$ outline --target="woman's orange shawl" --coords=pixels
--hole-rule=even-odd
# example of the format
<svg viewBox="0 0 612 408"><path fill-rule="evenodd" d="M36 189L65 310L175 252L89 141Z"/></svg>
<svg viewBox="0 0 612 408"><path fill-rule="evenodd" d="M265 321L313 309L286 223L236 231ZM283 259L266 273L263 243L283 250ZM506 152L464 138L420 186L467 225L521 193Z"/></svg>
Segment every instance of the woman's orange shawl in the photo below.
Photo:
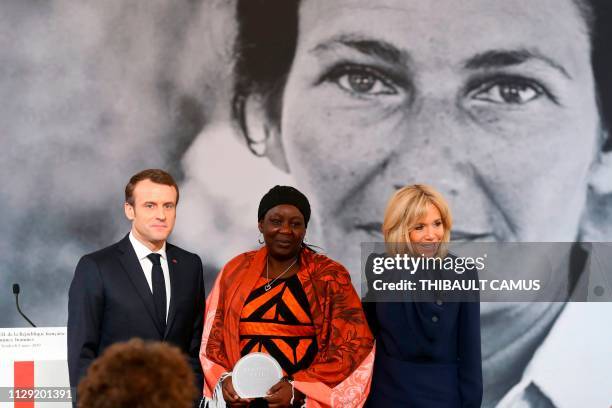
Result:
<svg viewBox="0 0 612 408"><path fill-rule="evenodd" d="M297 274L308 299L316 333L319 350L311 366L294 374L294 386L308 397L306 407L358 407L364 405L370 386L374 357L373 338L366 321L359 298L352 285L349 274L343 266L323 255L304 249L300 256L300 269ZM205 377L204 396L210 398L222 373L232 370L235 364L241 357L239 345L239 324L241 311L245 302L265 268L267 253L266 246L258 250L239 255L226 264L217 278L213 289L207 299L206 315L200 353L200 357Z"/></svg>

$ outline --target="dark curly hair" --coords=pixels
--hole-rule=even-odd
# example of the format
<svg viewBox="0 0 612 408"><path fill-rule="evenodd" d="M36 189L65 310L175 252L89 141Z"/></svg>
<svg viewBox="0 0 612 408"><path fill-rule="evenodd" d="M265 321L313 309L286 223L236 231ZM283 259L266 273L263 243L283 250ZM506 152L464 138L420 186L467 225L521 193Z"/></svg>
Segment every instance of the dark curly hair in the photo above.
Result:
<svg viewBox="0 0 612 408"><path fill-rule="evenodd" d="M299 8L301 0L237 0L236 19L238 26L234 46L234 84L232 104L232 118L239 127L251 151L257 155L262 155L253 148L258 143L251 138L246 126L245 107L247 99L252 96L260 98L265 108L268 119L274 124L280 124L282 103L282 94L294 57L298 38ZM602 127L612 132L612 0L573 0L578 7L588 26L592 44L591 62L594 74ZM608 135L603 151L612 150L612 136Z"/></svg>
<svg viewBox="0 0 612 408"><path fill-rule="evenodd" d="M133 339L127 342L111 345L89 368L86 376L78 385L78 408L167 408L171 407L182 408L191 408L198 394L195 386L193 372L179 349L166 343L154 342L145 342L139 339Z"/></svg>

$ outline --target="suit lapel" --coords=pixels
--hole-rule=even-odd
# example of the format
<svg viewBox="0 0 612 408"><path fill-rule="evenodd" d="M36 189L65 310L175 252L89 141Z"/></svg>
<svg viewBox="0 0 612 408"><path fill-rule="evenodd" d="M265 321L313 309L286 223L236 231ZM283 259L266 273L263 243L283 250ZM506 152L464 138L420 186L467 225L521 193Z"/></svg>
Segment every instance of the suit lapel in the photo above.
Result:
<svg viewBox="0 0 612 408"><path fill-rule="evenodd" d="M166 246L166 253L169 271L171 293L170 296L170 303L166 327L164 335L164 339L167 337L170 331L176 315L176 306L180 284L180 280L182 277L180 272L181 268L181 264L174 246L167 243Z"/></svg>
<svg viewBox="0 0 612 408"><path fill-rule="evenodd" d="M129 278L134 286L136 291L144 304L147 311L150 317L153 321L160 335L162 335L162 329L156 317L155 308L152 294L139 261L127 235L123 240L119 242L118 246L120 254L119 259Z"/></svg>

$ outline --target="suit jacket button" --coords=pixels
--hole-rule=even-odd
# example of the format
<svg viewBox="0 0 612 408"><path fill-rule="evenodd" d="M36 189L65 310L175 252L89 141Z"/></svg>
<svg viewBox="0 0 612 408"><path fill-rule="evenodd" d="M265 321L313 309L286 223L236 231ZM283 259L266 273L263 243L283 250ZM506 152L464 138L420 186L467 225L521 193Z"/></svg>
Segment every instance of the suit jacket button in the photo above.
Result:
<svg viewBox="0 0 612 408"><path fill-rule="evenodd" d="M438 322L439 319L437 315L433 315L435 316L432 316L431 321L435 323Z"/></svg>

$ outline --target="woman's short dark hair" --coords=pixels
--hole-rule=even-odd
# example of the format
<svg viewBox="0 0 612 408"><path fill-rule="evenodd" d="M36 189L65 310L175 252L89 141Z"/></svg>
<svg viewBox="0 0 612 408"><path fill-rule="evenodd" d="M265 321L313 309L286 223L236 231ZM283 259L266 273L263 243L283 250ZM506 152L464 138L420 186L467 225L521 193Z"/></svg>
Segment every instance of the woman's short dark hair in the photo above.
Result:
<svg viewBox="0 0 612 408"><path fill-rule="evenodd" d="M249 97L258 97L265 108L266 115L273 124L279 125L282 105L282 93L293 61L297 43L300 0L237 0L236 14L237 34L234 46L234 86L232 104L232 115L246 139L250 150L257 154L253 147L255 142L249 137L245 115L245 104ZM587 22L592 40L592 64L602 126L610 132L612 128L612 0L575 0ZM603 150L612 150L612 138L609 134Z"/></svg>

